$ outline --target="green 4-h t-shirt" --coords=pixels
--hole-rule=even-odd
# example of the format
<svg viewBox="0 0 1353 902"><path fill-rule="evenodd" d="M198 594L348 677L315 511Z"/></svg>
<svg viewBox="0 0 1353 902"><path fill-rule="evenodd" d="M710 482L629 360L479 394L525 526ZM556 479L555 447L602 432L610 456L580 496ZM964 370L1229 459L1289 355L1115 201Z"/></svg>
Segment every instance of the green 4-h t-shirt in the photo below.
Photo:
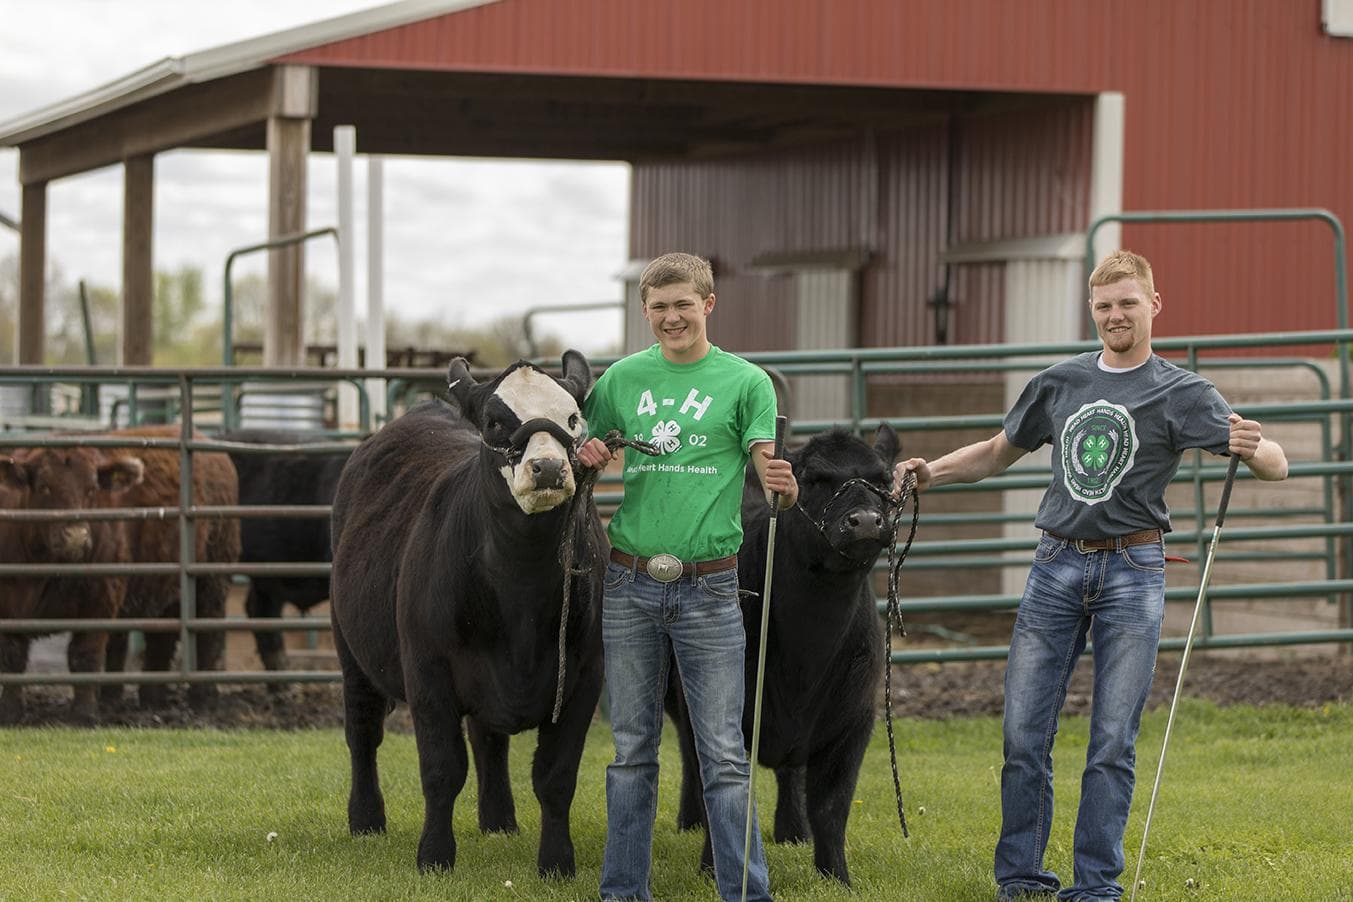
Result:
<svg viewBox="0 0 1353 902"><path fill-rule="evenodd" d="M713 346L699 362L678 365L665 359L658 344L613 363L597 381L583 408L591 436L602 438L614 428L628 438L650 441L661 452L656 458L625 448L623 500L607 530L614 548L645 557L667 552L687 561L715 559L737 553L742 540L740 509L745 469L753 442L773 441L776 399L769 377L759 367Z"/></svg>

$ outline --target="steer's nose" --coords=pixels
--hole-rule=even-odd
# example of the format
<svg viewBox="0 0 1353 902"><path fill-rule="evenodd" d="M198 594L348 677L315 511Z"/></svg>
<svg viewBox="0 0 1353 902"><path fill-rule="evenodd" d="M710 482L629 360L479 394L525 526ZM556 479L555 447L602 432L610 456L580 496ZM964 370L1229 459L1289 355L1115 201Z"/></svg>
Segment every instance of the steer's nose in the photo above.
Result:
<svg viewBox="0 0 1353 902"><path fill-rule="evenodd" d="M859 509L848 514L846 520L849 531L855 538L872 538L881 534L884 523L883 515L877 511Z"/></svg>
<svg viewBox="0 0 1353 902"><path fill-rule="evenodd" d="M564 461L553 458L542 458L530 460L530 470L535 490L562 489L565 484Z"/></svg>
<svg viewBox="0 0 1353 902"><path fill-rule="evenodd" d="M89 551L91 544L91 532L89 526L83 523L68 524L61 528L59 536L59 546L62 554L69 560L81 559Z"/></svg>

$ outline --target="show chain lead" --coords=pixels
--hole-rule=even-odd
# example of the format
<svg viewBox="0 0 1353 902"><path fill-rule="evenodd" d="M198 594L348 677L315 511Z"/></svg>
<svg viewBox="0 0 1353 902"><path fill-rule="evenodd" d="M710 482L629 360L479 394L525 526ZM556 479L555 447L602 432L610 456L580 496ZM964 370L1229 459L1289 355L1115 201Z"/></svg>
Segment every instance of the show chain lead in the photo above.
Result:
<svg viewBox="0 0 1353 902"><path fill-rule="evenodd" d="M900 571L916 535L919 518L919 494L916 490L916 478L914 472L908 470L890 519L887 610L886 615L884 671L885 705L885 721L889 747L891 768L899 819L904 838L909 838L898 769L892 710L891 675L892 638L894 622L901 637L907 636L901 612L898 590ZM896 547L896 538L908 500L912 501L912 515L909 533L904 546L899 554Z"/></svg>
<svg viewBox="0 0 1353 902"><path fill-rule="evenodd" d="M567 622L570 613L573 578L587 574L596 558L597 549L593 545L591 531L584 534L584 557L581 566L575 566L575 538L579 505L584 505L592 499L595 486L601 474L601 469L582 467L576 456L576 450L571 443L566 445L569 449L569 462L575 473L583 473L576 479L575 491L570 503L567 523L561 540L559 559L565 575L558 643L558 667L555 699L550 723L557 723L562 709L565 683ZM658 456L661 452L653 444L639 440L625 439L618 430L612 430L602 439L608 450L613 453L621 447L631 448L649 456Z"/></svg>

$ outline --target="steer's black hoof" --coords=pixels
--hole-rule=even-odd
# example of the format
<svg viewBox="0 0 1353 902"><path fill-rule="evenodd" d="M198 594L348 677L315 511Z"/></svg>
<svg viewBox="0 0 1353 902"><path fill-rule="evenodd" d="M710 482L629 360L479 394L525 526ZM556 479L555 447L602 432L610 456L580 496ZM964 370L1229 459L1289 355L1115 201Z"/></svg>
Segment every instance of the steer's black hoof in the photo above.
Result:
<svg viewBox="0 0 1353 902"><path fill-rule="evenodd" d="M0 701L0 725L14 725L22 722L25 714L25 708L23 702L13 703L7 703L7 701Z"/></svg>
<svg viewBox="0 0 1353 902"><path fill-rule="evenodd" d="M437 855L425 853L420 847L417 862L417 866L420 873L449 873L454 869L455 857L454 851Z"/></svg>
<svg viewBox="0 0 1353 902"><path fill-rule="evenodd" d="M383 817L379 821L363 822L351 821L349 826L351 835L356 836L385 834L386 830L386 823Z"/></svg>
<svg viewBox="0 0 1353 902"><path fill-rule="evenodd" d="M550 848L546 848L546 843L542 843L538 856L538 873L543 878L574 878L576 871L574 852L571 843L567 843L555 845Z"/></svg>

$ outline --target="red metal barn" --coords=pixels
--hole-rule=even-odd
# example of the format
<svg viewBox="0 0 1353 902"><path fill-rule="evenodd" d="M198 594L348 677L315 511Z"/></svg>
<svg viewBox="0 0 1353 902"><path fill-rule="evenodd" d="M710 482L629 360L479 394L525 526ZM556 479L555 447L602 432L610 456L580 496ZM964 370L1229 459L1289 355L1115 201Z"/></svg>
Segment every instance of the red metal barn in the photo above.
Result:
<svg viewBox="0 0 1353 902"><path fill-rule="evenodd" d="M19 147L23 183L24 361L39 359L44 191L48 181L119 161L128 167L126 331L134 337L148 316L149 220L142 201L153 192L153 154L178 146L266 149L274 158L274 231L304 223L304 193L286 190L297 161L309 150L329 150L333 125L354 123L365 152L610 159L633 163L632 256L637 260L674 247L710 254L720 271L718 340L730 348L987 342L1081 335L1079 234L1099 214L1136 210L1318 206L1352 216L1353 54L1347 0L1039 0L1017 3L969 0L408 0L157 64L103 88L0 125L0 144ZM1307 329L1334 325L1332 241L1318 223L1127 226L1120 241L1153 259L1166 303L1159 334ZM275 255L274 303L292 306L296 249ZM277 331L287 341L295 317L277 316ZM1105 247L1120 240L1112 228L1102 234ZM628 344L644 340L636 321Z"/></svg>

